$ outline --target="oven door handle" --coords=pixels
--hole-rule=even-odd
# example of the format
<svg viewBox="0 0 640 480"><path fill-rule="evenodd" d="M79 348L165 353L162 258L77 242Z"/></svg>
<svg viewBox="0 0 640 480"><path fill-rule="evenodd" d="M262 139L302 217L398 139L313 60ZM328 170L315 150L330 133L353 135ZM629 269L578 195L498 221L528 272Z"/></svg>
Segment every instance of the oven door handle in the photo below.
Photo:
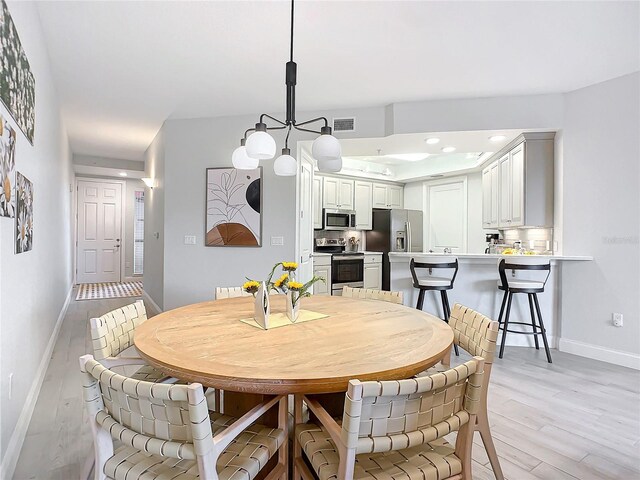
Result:
<svg viewBox="0 0 640 480"><path fill-rule="evenodd" d="M360 260L360 259L364 261L364 257L362 255L358 256L359 255L356 255L352 256L341 256L332 258L332 261L336 262L340 261L351 260Z"/></svg>

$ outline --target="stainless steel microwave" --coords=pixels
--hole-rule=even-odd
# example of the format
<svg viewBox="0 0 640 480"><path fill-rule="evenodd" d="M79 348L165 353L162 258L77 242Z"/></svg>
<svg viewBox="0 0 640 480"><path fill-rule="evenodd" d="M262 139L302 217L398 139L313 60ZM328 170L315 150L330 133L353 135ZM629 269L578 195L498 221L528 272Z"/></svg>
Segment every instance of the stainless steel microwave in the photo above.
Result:
<svg viewBox="0 0 640 480"><path fill-rule="evenodd" d="M323 230L351 230L356 228L356 215L355 211L332 209L323 209Z"/></svg>

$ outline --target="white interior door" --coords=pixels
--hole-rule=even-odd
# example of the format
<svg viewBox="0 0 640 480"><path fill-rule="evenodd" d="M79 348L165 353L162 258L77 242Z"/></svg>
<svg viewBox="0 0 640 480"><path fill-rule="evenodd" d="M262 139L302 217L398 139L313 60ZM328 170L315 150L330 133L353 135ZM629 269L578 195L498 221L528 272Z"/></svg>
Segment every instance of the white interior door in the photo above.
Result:
<svg viewBox="0 0 640 480"><path fill-rule="evenodd" d="M437 253L443 253L444 248L450 248L453 253L466 253L467 249L467 192L466 179L450 179L426 184L427 190L427 206L428 218L427 222L428 228L428 249L432 250Z"/></svg>
<svg viewBox="0 0 640 480"><path fill-rule="evenodd" d="M298 249L299 257L297 260L299 264L298 275L300 282L306 282L312 278L313 272L312 257L313 243L313 161L305 153L300 156L301 162L299 193L299 204L300 208L299 217L299 240Z"/></svg>
<svg viewBox="0 0 640 480"><path fill-rule="evenodd" d="M76 283L119 282L121 278L121 268L122 188L122 184L118 183L78 180L77 226L77 266Z"/></svg>

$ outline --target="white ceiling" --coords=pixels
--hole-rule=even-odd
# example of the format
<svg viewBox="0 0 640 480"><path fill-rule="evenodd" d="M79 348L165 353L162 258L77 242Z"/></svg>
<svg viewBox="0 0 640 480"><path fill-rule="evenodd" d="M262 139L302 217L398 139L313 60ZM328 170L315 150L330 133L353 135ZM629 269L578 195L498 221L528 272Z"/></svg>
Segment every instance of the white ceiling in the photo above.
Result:
<svg viewBox="0 0 640 480"><path fill-rule="evenodd" d="M639 2L519 2L299 1L296 5L295 59L298 63L297 109L309 110L381 105L400 101L569 91L640 69ZM38 3L38 7L72 149L77 153L139 160L165 119L243 114L284 110L284 64L288 58L289 2L278 1L155 2L59 1Z"/></svg>

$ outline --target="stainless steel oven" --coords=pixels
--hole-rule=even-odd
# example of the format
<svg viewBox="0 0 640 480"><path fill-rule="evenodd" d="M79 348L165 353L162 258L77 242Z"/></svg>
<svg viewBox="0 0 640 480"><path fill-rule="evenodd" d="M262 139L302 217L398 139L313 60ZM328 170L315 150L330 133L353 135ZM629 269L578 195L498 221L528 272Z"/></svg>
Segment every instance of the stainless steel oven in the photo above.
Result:
<svg viewBox="0 0 640 480"><path fill-rule="evenodd" d="M332 295L341 295L344 286L357 287L362 288L364 285L364 254L332 254L332 264L331 283Z"/></svg>
<svg viewBox="0 0 640 480"><path fill-rule="evenodd" d="M355 229L356 225L356 216L355 211L331 209L323 209L323 230L346 230Z"/></svg>

